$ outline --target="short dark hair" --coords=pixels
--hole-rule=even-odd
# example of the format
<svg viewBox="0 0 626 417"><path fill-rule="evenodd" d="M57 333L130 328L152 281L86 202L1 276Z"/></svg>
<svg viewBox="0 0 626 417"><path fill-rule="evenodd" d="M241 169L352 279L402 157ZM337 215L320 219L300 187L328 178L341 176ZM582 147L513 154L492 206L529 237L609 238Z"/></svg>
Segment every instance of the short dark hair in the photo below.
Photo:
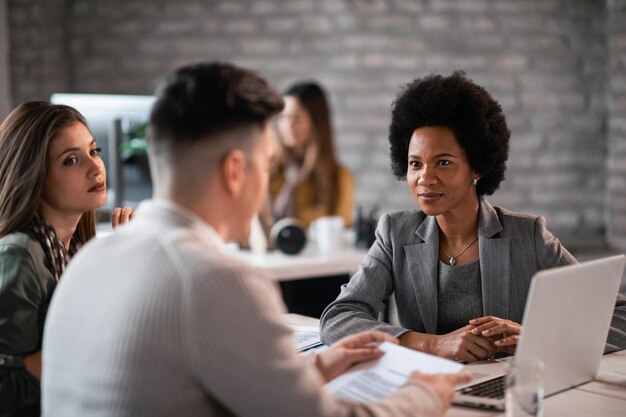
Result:
<svg viewBox="0 0 626 417"><path fill-rule="evenodd" d="M157 93L157 99L153 106L150 116L151 139L159 140L168 138L179 140L195 141L206 136L223 133L231 130L255 126L262 127L265 122L275 114L281 111L284 106L282 96L271 88L266 81L254 72L225 63L198 63L182 67L175 71Z"/></svg>
<svg viewBox="0 0 626 417"><path fill-rule="evenodd" d="M459 144L465 150L470 166L482 176L477 185L477 195L491 195L505 178L506 162L508 158L510 133L501 107L497 101L493 99L485 89L466 77L464 72L458 71L449 76L431 75L418 79L406 84L392 104L391 119L388 139L390 144L391 164L394 175L399 179L405 179L408 166L408 146L413 133L418 128L430 126L447 127L453 131Z"/></svg>

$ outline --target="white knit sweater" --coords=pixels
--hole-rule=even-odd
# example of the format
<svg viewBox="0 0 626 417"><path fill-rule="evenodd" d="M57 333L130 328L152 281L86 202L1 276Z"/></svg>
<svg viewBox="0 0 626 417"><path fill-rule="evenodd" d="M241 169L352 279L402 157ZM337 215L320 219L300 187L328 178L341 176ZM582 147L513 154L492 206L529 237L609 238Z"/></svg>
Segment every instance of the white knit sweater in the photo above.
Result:
<svg viewBox="0 0 626 417"><path fill-rule="evenodd" d="M276 417L339 416L436 416L441 414L441 404L431 391L418 383L412 383L381 403L361 405L339 400L325 390L320 374L310 361L294 352L291 330L283 322L284 307L275 286L257 271L241 264L223 252L223 244L208 225L192 214L170 202L152 201L142 205L131 222L108 236L91 241L72 261L62 279L51 304L44 335L42 396L44 417L147 416L261 416Z"/></svg>

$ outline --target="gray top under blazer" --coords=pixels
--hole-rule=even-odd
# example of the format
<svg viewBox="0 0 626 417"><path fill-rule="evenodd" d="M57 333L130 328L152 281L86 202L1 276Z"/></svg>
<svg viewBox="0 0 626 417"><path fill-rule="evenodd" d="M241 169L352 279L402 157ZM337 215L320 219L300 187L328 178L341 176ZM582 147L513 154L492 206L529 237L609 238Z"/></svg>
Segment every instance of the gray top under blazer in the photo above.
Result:
<svg viewBox="0 0 626 417"><path fill-rule="evenodd" d="M435 217L428 216L417 209L386 214L381 217L376 232L376 240L349 283L344 285L338 298L326 308L322 315L320 326L322 339L327 345L347 335L369 329L378 329L398 336L410 330L432 334L436 334L438 313L437 296L439 230ZM532 276L540 270L576 263L576 260L546 228L544 217L510 211L493 205L481 198L479 212L478 241L484 315L491 315L521 323L526 300ZM619 294L608 340L607 351L626 347L626 298ZM378 321L377 317L384 309L391 294L395 294L400 327Z"/></svg>

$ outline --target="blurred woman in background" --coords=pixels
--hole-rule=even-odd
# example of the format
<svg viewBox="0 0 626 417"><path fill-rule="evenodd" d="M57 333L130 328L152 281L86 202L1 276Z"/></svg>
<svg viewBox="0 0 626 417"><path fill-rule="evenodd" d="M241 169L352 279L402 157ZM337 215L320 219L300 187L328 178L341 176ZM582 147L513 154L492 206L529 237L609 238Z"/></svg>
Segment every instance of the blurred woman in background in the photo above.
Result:
<svg viewBox="0 0 626 417"><path fill-rule="evenodd" d="M355 185L351 173L339 164L334 151L330 112L326 95L320 86L313 82L300 82L289 87L284 94L285 107L277 121L276 160L271 174L269 190L270 194L269 205L260 216L267 235L273 222L286 218L296 218L304 228L308 228L313 221L323 216L342 216L345 228L352 224ZM338 295L341 284L347 282L349 276L342 276L300 280L280 283L284 300L290 312L298 313L314 317L319 317L324 308Z"/></svg>
<svg viewBox="0 0 626 417"><path fill-rule="evenodd" d="M71 107L39 101L21 104L0 124L0 416L39 416L42 336L48 306L55 288L69 260L96 232L95 210L106 203L106 174L100 151L82 115ZM113 224L125 223L132 216L132 210L117 208L113 215Z"/></svg>
<svg viewBox="0 0 626 417"><path fill-rule="evenodd" d="M313 82L302 82L290 86L284 94L285 107L277 122L278 136L277 157L270 183L270 194L272 213L275 221L289 216L296 218L306 227L317 218L330 215L340 215L344 220L344 226L351 226L354 197L354 181L351 173L339 164L334 152L330 112L326 97L321 87Z"/></svg>

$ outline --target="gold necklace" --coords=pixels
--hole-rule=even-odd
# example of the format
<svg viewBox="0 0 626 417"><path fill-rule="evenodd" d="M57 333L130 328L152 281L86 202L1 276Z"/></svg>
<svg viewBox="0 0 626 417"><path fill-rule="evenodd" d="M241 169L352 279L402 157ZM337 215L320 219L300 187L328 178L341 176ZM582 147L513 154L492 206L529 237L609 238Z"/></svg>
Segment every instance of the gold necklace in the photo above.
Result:
<svg viewBox="0 0 626 417"><path fill-rule="evenodd" d="M442 244L441 248L446 256L449 258L448 263L451 266L455 266L457 262L456 259L462 255L473 243L477 241L478 237L478 234L458 255L454 256L448 254Z"/></svg>

